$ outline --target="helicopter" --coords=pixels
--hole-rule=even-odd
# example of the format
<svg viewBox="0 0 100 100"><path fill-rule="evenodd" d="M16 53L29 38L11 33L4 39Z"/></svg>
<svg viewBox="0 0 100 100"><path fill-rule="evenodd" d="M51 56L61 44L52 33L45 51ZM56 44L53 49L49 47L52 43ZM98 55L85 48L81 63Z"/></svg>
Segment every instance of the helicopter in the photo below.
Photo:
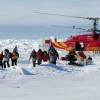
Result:
<svg viewBox="0 0 100 100"><path fill-rule="evenodd" d="M33 13L42 14L52 15L56 16L67 17L79 18L83 19L92 20L93 22L93 27L90 29L77 28L74 26L71 28L76 29L80 29L88 32L92 32L91 33L80 35L70 36L66 41L58 42L56 40L53 42L52 43L53 46L60 49L64 49L64 50L68 51L74 48L77 52L78 51L81 49L84 51L94 51L92 52L97 51L100 53L100 30L97 29L97 26L98 22L100 19L98 16L97 18L91 17L80 17L74 16L62 15L58 14L48 13L35 12ZM69 28L65 26L63 26L66 28Z"/></svg>

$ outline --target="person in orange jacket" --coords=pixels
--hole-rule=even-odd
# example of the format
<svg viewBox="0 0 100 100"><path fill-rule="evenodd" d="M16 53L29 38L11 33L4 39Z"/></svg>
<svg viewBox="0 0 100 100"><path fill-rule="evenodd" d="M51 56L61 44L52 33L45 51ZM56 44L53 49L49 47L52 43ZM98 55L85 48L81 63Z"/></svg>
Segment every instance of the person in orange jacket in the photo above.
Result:
<svg viewBox="0 0 100 100"><path fill-rule="evenodd" d="M17 67L17 61L19 57L19 53L14 50L13 49L11 61L12 61L12 66L16 65Z"/></svg>

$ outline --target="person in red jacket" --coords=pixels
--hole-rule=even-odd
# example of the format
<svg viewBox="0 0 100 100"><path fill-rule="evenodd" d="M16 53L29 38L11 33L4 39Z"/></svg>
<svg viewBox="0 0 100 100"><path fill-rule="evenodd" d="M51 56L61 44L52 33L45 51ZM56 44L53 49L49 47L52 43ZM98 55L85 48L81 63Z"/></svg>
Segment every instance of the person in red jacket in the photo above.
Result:
<svg viewBox="0 0 100 100"><path fill-rule="evenodd" d="M37 53L37 62L39 66L42 62L43 57L43 53L41 49L39 49Z"/></svg>
<svg viewBox="0 0 100 100"><path fill-rule="evenodd" d="M4 59L3 51L1 51L0 56L0 65L3 69L3 57Z"/></svg>
<svg viewBox="0 0 100 100"><path fill-rule="evenodd" d="M48 54L47 51L44 51L43 56L43 61L46 62L47 62L48 58Z"/></svg>

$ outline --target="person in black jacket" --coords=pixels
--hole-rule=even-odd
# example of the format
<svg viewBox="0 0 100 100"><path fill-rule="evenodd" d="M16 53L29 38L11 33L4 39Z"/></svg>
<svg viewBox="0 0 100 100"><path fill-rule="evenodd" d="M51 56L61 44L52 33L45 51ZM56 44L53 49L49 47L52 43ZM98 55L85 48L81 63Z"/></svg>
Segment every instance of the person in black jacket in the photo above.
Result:
<svg viewBox="0 0 100 100"><path fill-rule="evenodd" d="M56 64L57 59L59 59L59 55L56 49L51 45L51 46L48 51L49 57L49 62L53 64Z"/></svg>
<svg viewBox="0 0 100 100"><path fill-rule="evenodd" d="M69 61L70 66L71 64L75 64L74 63L77 59L76 60L76 55L77 55L74 49L71 49L68 54L68 58L70 62Z"/></svg>
<svg viewBox="0 0 100 100"><path fill-rule="evenodd" d="M33 48L33 51L31 52L29 60L32 59L33 65L34 68L36 65L37 54L35 50Z"/></svg>

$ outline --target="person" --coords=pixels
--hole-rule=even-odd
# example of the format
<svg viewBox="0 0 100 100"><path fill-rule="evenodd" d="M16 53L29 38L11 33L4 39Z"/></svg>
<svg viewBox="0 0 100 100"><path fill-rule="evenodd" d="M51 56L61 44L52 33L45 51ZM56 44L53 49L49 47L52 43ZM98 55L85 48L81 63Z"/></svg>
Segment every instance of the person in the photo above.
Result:
<svg viewBox="0 0 100 100"><path fill-rule="evenodd" d="M81 48L78 53L78 55L84 59L86 59L86 56L82 50Z"/></svg>
<svg viewBox="0 0 100 100"><path fill-rule="evenodd" d="M3 69L3 57L4 59L3 51L1 51L0 56L0 65Z"/></svg>
<svg viewBox="0 0 100 100"><path fill-rule="evenodd" d="M11 55L11 58L12 66L16 65L17 67L17 61L19 57L19 53L14 49Z"/></svg>
<svg viewBox="0 0 100 100"><path fill-rule="evenodd" d="M78 66L84 66L84 59L82 57L78 56L77 55L77 59L75 63L74 64Z"/></svg>
<svg viewBox="0 0 100 100"><path fill-rule="evenodd" d="M77 61L76 62L81 65L83 65L83 66L87 64L87 58L82 49L81 48L78 52L77 57Z"/></svg>
<svg viewBox="0 0 100 100"><path fill-rule="evenodd" d="M14 52L15 50L18 54L18 49L17 45L16 45L13 50Z"/></svg>
<svg viewBox="0 0 100 100"><path fill-rule="evenodd" d="M43 61L46 62L47 62L48 58L48 54L47 51L44 51L43 56Z"/></svg>
<svg viewBox="0 0 100 100"><path fill-rule="evenodd" d="M39 66L42 62L43 57L43 53L41 49L39 49L37 53L37 60Z"/></svg>
<svg viewBox="0 0 100 100"><path fill-rule="evenodd" d="M67 56L69 61L71 61L69 63L70 65L74 63L77 59L76 60L76 55L77 55L74 49L71 49L68 54L68 56Z"/></svg>
<svg viewBox="0 0 100 100"><path fill-rule="evenodd" d="M50 48L48 52L49 56L49 62L53 64L56 64L57 59L59 59L59 55L55 48L53 46L51 47Z"/></svg>
<svg viewBox="0 0 100 100"><path fill-rule="evenodd" d="M6 49L4 51L4 60L3 63L5 69L6 67L6 63L8 67L10 67L9 60L9 51L10 50Z"/></svg>
<svg viewBox="0 0 100 100"><path fill-rule="evenodd" d="M69 61L69 55L67 55L69 54L65 55L65 61Z"/></svg>
<svg viewBox="0 0 100 100"><path fill-rule="evenodd" d="M92 57L90 55L87 59L87 64L92 64L93 62Z"/></svg>
<svg viewBox="0 0 100 100"><path fill-rule="evenodd" d="M31 52L29 60L32 59L33 67L37 66L36 65L37 54L34 48L32 52Z"/></svg>

